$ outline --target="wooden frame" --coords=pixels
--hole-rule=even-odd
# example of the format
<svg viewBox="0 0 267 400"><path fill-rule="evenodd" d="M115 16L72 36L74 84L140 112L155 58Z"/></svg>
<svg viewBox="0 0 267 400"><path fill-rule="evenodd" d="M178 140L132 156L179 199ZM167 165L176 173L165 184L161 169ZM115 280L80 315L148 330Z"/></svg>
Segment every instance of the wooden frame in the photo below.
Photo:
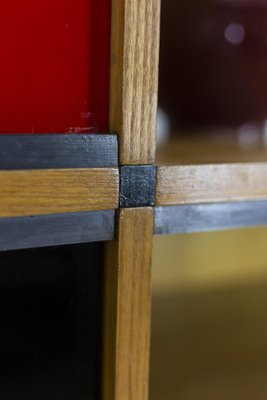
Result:
<svg viewBox="0 0 267 400"><path fill-rule="evenodd" d="M107 259L104 277L105 288L104 305L104 317L103 374L102 378L103 384L103 400L109 400L113 399L120 400L129 399L148 400L148 394L150 331L151 299L150 295L151 283L151 258L153 227L153 208L120 209L118 217L118 236L117 241L109 243L107 247Z"/></svg>
<svg viewBox="0 0 267 400"><path fill-rule="evenodd" d="M156 197L156 205L161 206L165 206L181 204L193 204L213 202L224 202L246 200L254 200L267 199L267 163L246 163L240 164L236 164L218 164L196 165L158 167Z"/></svg>
<svg viewBox="0 0 267 400"><path fill-rule="evenodd" d="M121 206L134 208L120 209L117 226L117 242L107 245L107 259L105 269L104 331L103 354L103 400L148 400L148 392L150 332L150 318L151 312L150 301L150 274L153 228L153 209L148 207L142 208L154 204L155 182L155 168L149 168L148 185L145 184L146 178L142 171L139 183L140 172L125 169L121 169L121 185L120 202ZM155 161L158 72L160 0L112 0L111 70L110 99L110 130L118 132L119 138L119 161L121 165L142 165L151 164ZM141 188L142 194L137 195Z"/></svg>
<svg viewBox="0 0 267 400"><path fill-rule="evenodd" d="M156 133L157 97L158 81L159 38L160 0L112 0L111 60L110 101L110 130L118 132L120 139L120 164L151 164L155 161Z"/></svg>
<svg viewBox="0 0 267 400"><path fill-rule="evenodd" d="M119 184L118 169L114 168L95 168L91 169L69 169L6 171L0 171L0 184L2 189L0 193L0 217L23 216L46 214L114 209L118 207L118 200Z"/></svg>
<svg viewBox="0 0 267 400"><path fill-rule="evenodd" d="M193 165L155 166L157 96L160 0L112 0L111 72L110 87L110 131L117 132L119 140L119 157L117 135L49 135L45 136L15 135L0 137L0 230L6 233L0 239L0 250L46 246L102 240L111 240L106 246L106 259L103 276L104 282L102 393L104 400L148 400L148 390L151 302L151 261L153 230L155 234L166 234L267 224L267 200L267 186L267 163L256 163ZM115 225L115 212L117 208L117 221Z"/></svg>

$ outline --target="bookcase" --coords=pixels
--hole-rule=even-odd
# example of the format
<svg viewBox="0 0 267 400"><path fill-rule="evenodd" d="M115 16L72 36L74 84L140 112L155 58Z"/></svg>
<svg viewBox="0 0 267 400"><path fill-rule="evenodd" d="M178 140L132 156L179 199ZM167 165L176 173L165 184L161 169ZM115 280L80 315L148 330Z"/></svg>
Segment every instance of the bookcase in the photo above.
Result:
<svg viewBox="0 0 267 400"><path fill-rule="evenodd" d="M267 224L267 181L266 150L243 152L231 142L226 148L213 142L212 137L174 140L156 150L156 132L160 21L160 0L111 0L47 1L40 4L29 0L21 7L19 0L4 4L0 20L4 33L0 45L3 61L1 68L0 169L0 271L2 291L1 363L1 380L0 397L7 399L61 399L148 400L151 302L151 260L153 235L248 227Z"/></svg>

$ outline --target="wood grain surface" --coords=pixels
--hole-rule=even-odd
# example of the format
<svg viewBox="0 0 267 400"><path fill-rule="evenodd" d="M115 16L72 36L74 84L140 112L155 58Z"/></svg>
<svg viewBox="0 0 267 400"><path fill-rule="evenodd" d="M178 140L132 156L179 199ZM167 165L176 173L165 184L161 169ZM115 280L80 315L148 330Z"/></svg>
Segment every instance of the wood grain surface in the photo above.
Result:
<svg viewBox="0 0 267 400"><path fill-rule="evenodd" d="M155 155L157 101L158 79L159 38L160 12L160 0L112 0L112 28L111 51L111 73L110 96L110 130L118 132L120 139L120 164L146 164L153 163Z"/></svg>
<svg viewBox="0 0 267 400"><path fill-rule="evenodd" d="M64 169L8 171L0 171L0 217L33 215L84 211L114 209L118 207L118 191L119 185L118 172L118 168L96 169Z"/></svg>
<svg viewBox="0 0 267 400"><path fill-rule="evenodd" d="M267 163L246 163L240 164L220 164L198 165L158 167L157 185L156 192L156 205L172 205L188 203L227 202L231 201L267 199Z"/></svg>
<svg viewBox="0 0 267 400"><path fill-rule="evenodd" d="M121 209L118 218L118 240L107 243L107 260L105 268L104 332L103 361L103 400L148 400L148 394L149 355L150 341L151 287L151 257L153 226L153 208L136 208L134 209Z"/></svg>

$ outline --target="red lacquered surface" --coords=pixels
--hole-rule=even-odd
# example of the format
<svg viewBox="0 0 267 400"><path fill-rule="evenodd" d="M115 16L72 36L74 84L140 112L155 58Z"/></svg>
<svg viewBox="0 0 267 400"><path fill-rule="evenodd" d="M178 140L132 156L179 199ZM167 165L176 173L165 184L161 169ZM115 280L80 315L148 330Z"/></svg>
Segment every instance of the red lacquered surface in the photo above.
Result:
<svg viewBox="0 0 267 400"><path fill-rule="evenodd" d="M0 5L0 133L29 133L100 132L107 131L108 125L109 48L110 36L110 0L3 0Z"/></svg>

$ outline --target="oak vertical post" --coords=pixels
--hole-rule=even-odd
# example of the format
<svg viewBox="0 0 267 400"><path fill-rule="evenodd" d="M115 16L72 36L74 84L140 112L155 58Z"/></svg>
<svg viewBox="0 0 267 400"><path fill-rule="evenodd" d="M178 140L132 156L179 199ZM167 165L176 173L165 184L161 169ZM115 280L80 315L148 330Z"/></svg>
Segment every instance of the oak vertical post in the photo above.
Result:
<svg viewBox="0 0 267 400"><path fill-rule="evenodd" d="M158 86L159 41L160 11L160 0L112 0L111 66L110 95L110 130L118 132L120 140L120 164L152 164L155 158L157 98Z"/></svg>
<svg viewBox="0 0 267 400"><path fill-rule="evenodd" d="M105 290L104 303L104 325L103 329L104 335L103 360L103 400L148 400L150 329L151 299L151 254L153 230L153 208L147 208L121 209L118 216L118 240L107 243L107 260L104 277Z"/></svg>
<svg viewBox="0 0 267 400"><path fill-rule="evenodd" d="M106 261L104 271L104 296L102 394L102 400L148 400L151 299L151 262L154 212L153 207L155 201L142 203L143 195L120 203L120 207L135 207L118 209L117 232L117 240L106 244ZM160 0L112 0L111 56L109 129L119 135L119 166L130 166L146 171L145 166L155 162L159 48ZM133 171L126 186L127 197L134 193L132 183L143 188L148 201L151 188L155 191L154 173L153 168L147 173L141 174L144 179L152 178L141 185L136 181L138 174ZM125 198L122 190L120 198Z"/></svg>

